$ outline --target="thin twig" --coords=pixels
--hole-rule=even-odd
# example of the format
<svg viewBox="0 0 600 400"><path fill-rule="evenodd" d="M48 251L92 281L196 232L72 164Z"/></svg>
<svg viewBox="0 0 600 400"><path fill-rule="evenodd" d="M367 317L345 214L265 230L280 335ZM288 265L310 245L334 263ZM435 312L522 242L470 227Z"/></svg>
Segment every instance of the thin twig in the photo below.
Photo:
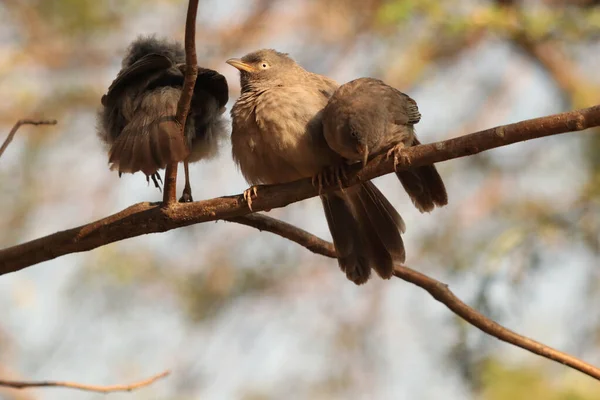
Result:
<svg viewBox="0 0 600 400"><path fill-rule="evenodd" d="M188 203L175 203L169 207L162 207L158 204L138 203L118 213L80 227L59 232L22 244L0 250L0 275L20 270L29 266L67 254L86 251L121 240L151 233L163 232L177 228L203 222L228 219L251 214L242 194L235 195ZM483 151L521 141L600 126L600 105L589 108L534 119L494 128L444 141L408 148L402 160L408 159L411 166L419 166L475 154ZM253 202L253 210L257 212L277 208L318 195L318 190L309 178L289 183L258 187L258 196ZM358 166L349 168L347 187L394 171L394 160L384 156L375 157L363 170ZM337 182L323 189L323 193L338 189ZM407 169L408 165L399 165L397 169Z"/></svg>
<svg viewBox="0 0 600 400"><path fill-rule="evenodd" d="M336 258L336 252L333 244L293 225L258 213L227 219L228 221L256 228L260 231L265 231L270 232L299 244L314 253L328 257Z"/></svg>
<svg viewBox="0 0 600 400"><path fill-rule="evenodd" d="M430 277L405 266L396 265L394 275L398 278L413 284L425 290L435 299L443 304L459 317L480 330L505 342L522 348L535 354L568 366L600 381L600 369L577 358L514 332L493 321L463 302L449 289L447 285ZM277 234L301 245L316 253L335 259L336 253L333 244L292 225L260 214L254 214L229 220L246 225Z"/></svg>
<svg viewBox="0 0 600 400"><path fill-rule="evenodd" d="M106 393L126 391L132 391L149 385L169 375L170 371L168 370L144 380L130 384L113 385L109 386L87 385L74 382L50 381L37 381L39 382L20 381L0 380L0 386L16 389L21 389L39 387L57 387L75 389L92 392Z"/></svg>
<svg viewBox="0 0 600 400"><path fill-rule="evenodd" d="M58 121L54 120L38 120L26 119L22 119L16 122L11 130L8 136L0 148L0 158L6 149L13 139L19 128L23 125L56 125Z"/></svg>
<svg viewBox="0 0 600 400"><path fill-rule="evenodd" d="M182 90L181 96L178 102L176 117L181 126L181 134L185 136L185 128L188 114L190 110L190 106L193 95L194 88L198 73L197 59L195 42L196 26L196 20L198 5L198 0L190 0L188 4L185 32L185 47L186 63L184 83ZM177 163L167 164L165 172L163 201L163 205L167 206L176 202Z"/></svg>
<svg viewBox="0 0 600 400"><path fill-rule="evenodd" d="M506 328L485 316L463 302L449 289L447 285L421 273L407 267L396 265L394 273L396 277L416 285L427 291L432 297L442 303L462 319L486 333L500 340L524 349L530 352L565 365L581 372L600 381L600 369L573 356L550 347L534 340L518 334Z"/></svg>

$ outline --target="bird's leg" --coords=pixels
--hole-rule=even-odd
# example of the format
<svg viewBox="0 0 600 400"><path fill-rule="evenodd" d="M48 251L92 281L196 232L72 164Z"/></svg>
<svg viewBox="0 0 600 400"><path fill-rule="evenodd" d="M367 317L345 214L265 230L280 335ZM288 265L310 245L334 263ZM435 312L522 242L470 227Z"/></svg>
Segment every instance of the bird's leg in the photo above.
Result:
<svg viewBox="0 0 600 400"><path fill-rule="evenodd" d="M343 182L347 182L348 178L347 177L347 164L341 163L331 167L332 175L331 184L337 183L339 188L342 192L344 191Z"/></svg>
<svg viewBox="0 0 600 400"><path fill-rule="evenodd" d="M178 202L191 202L193 201L190 182L189 177L189 169L188 162L189 161L185 160L183 162L184 166L185 180L185 186L181 197Z"/></svg>
<svg viewBox="0 0 600 400"><path fill-rule="evenodd" d="M407 166L411 164L410 159L406 153L406 146L402 141L394 146L387 152L386 159L389 159L393 154L394 160L394 170L397 171L397 166L402 159L402 164Z"/></svg>
<svg viewBox="0 0 600 400"><path fill-rule="evenodd" d="M319 191L318 189L319 196L321 194L322 188L323 187L324 171L321 171L321 172L317 174L312 177L312 183L313 187L318 187Z"/></svg>
<svg viewBox="0 0 600 400"><path fill-rule="evenodd" d="M250 210L251 211L253 211L252 206L252 198L257 198L258 186L252 186L244 191L243 196L244 199L247 203Z"/></svg>

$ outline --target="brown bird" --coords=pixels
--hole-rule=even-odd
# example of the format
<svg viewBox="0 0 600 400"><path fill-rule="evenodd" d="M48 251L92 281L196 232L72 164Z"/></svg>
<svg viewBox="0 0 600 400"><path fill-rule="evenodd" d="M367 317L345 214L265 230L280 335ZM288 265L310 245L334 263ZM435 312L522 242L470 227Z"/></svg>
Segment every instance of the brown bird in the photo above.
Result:
<svg viewBox="0 0 600 400"><path fill-rule="evenodd" d="M348 162L362 161L364 166L370 157L386 152L390 156L401 157L404 148L420 144L415 135L414 126L421 118L416 102L407 95L377 79L369 78L359 78L345 84L338 88L325 108L323 117L324 135L328 145ZM431 212L435 206L441 207L447 204L448 198L444 184L434 164L395 172L416 207L422 212Z"/></svg>
<svg viewBox="0 0 600 400"><path fill-rule="evenodd" d="M319 175L325 170L342 162L342 158L328 146L323 135L322 111L339 84L329 78L306 71L286 54L271 50L258 50L239 59L231 59L226 62L240 71L241 95L231 110L233 128L231 137L233 157L247 181L253 185L282 183ZM404 245L400 233L404 231L404 222L392 205L370 181L359 185L321 196L326 217L338 255L339 265L350 280L357 284L366 283L373 268L383 278L388 279L392 276L394 263L405 261ZM250 205L252 197L257 195L256 188L246 191L245 196Z"/></svg>
<svg viewBox="0 0 600 400"><path fill-rule="evenodd" d="M186 122L185 137L181 134L181 124L176 119L177 106L183 86L185 67L185 54L181 43L147 37L141 37L132 43L122 63L122 68L101 101L103 106L98 115L98 135L108 146L110 168L118 170L119 176L123 173L143 172L148 180L150 176L158 188L158 171L170 163L184 161L186 184L181 201L192 201L191 188L189 180L188 163L210 158L216 154L221 140L227 136L226 124L223 115L228 98L228 87L225 77L210 69L200 68L195 86L189 114Z"/></svg>

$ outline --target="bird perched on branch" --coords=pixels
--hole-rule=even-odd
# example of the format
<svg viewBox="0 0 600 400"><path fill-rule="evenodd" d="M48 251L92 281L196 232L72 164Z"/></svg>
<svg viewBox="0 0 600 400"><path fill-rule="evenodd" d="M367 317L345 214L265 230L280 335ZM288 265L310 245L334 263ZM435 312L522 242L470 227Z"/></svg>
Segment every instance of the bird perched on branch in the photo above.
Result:
<svg viewBox="0 0 600 400"><path fill-rule="evenodd" d="M271 50L258 50L239 59L231 59L226 62L240 70L241 94L231 111L233 126L231 138L233 157L247 181L254 185L282 183L318 175L331 166L339 164L344 159L328 146L323 134L321 113L332 95L339 85L329 78L306 71L286 54ZM404 262L405 254L401 233L404 229L404 222L392 205L370 181L342 190L321 196L326 217L338 255L338 263L349 279L357 284L365 283L369 278L372 268L383 278L389 279L393 274L393 264ZM250 207L252 198L259 195L255 186L244 193Z"/></svg>
<svg viewBox="0 0 600 400"><path fill-rule="evenodd" d="M119 177L123 173L144 172L148 181L151 176L157 188L160 177L158 171L170 163L184 161L186 183L181 201L192 201L191 189L187 163L209 158L217 153L220 142L228 133L223 115L228 98L228 87L225 77L211 69L199 68L190 109L183 136L180 122L176 119L177 105L183 88L185 68L185 51L180 43L152 37L140 37L131 44L122 62L122 68L101 101L103 107L98 114L98 135L107 144L110 169L119 171Z"/></svg>
<svg viewBox="0 0 600 400"><path fill-rule="evenodd" d="M416 102L407 95L377 79L369 78L359 78L343 85L336 90L323 112L324 136L329 146L346 160L350 162L362 161L364 166L369 157L386 152L395 158L395 167L404 148L420 144L415 135L414 126L421 118ZM395 172L416 207L422 212L431 212L435 206L441 207L448 203L447 193L443 182L434 165L428 165Z"/></svg>

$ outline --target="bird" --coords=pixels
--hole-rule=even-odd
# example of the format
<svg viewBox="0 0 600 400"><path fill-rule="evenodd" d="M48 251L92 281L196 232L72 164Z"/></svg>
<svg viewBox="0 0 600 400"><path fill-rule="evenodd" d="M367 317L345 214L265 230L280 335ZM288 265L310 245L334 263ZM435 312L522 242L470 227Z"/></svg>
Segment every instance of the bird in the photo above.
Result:
<svg viewBox="0 0 600 400"><path fill-rule="evenodd" d="M241 94L231 109L232 125L231 141L233 158L247 181L253 186L244 192L244 197L251 208L251 200L259 195L256 185L283 183L305 178L318 176L333 166L343 162L343 158L329 147L323 135L322 114L327 103L339 85L330 78L307 71L287 54L271 49L262 49L248 54L240 58L233 58L225 61L240 71ZM405 250L401 234L405 229L403 220L391 204L372 182L368 181L345 189L320 195L325 215L337 253L338 264L348 279L358 285L364 284L369 278L373 268L381 278L390 279L394 272L394 263L402 263L405 259Z"/></svg>
<svg viewBox="0 0 600 400"><path fill-rule="evenodd" d="M385 152L388 157L394 156L396 168L399 157L406 159L403 153L404 149L421 144L415 134L414 125L420 121L421 117L416 101L407 95L378 79L365 77L353 80L340 86L332 96L323 112L323 122L324 136L330 148L343 157L346 163L361 162L365 165L369 158ZM420 212L431 212L434 208L448 205L448 195L443 181L434 165L427 165L401 170L396 170L396 174L413 203Z"/></svg>
<svg viewBox="0 0 600 400"><path fill-rule="evenodd" d="M97 134L106 145L110 170L117 170L119 174L141 172L146 175L147 182L151 176L156 187L160 189L158 182L161 178L158 171L171 163L184 161L185 186L180 202L193 201L189 176L188 163L211 158L217 154L221 143L229 134L227 121L224 117L229 94L226 77L213 70L200 67L183 136L181 130L181 123L176 119L177 106L182 90L186 66L184 48L179 42L153 36L141 36L131 43L123 60L121 70L101 99L102 106L97 115Z"/></svg>

